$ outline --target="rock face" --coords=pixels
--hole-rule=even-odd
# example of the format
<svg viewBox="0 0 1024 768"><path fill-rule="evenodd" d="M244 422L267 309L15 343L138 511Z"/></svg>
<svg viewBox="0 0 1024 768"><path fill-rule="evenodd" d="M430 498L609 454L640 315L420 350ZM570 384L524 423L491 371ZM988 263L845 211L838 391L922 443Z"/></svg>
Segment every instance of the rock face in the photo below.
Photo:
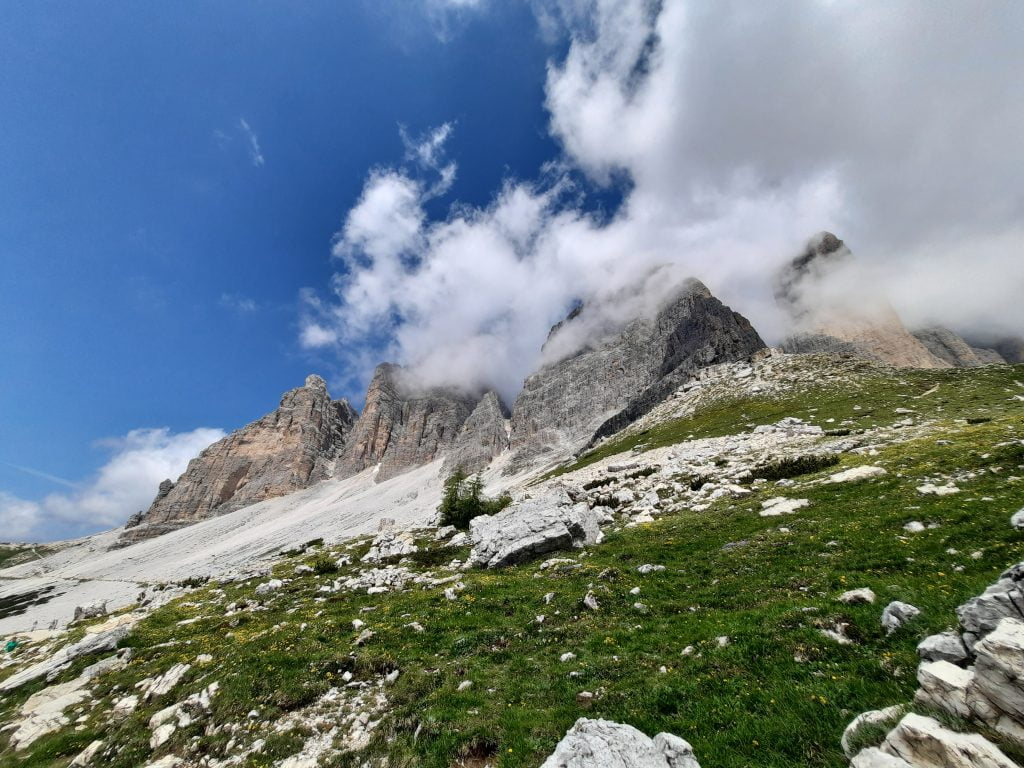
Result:
<svg viewBox="0 0 1024 768"><path fill-rule="evenodd" d="M961 632L951 630L925 639L917 647L922 660L917 672L919 687L914 700L916 705L945 713L962 721L984 727L989 738L977 733L956 732L943 727L935 720L910 712L893 728L879 747L862 750L851 762L853 768L896 765L972 768L1009 767L1015 765L991 739L1024 748L1024 596L1019 589L1024 577L1024 562L1003 573L999 581L957 609ZM851 724L851 728L871 713L861 716Z"/></svg>
<svg viewBox="0 0 1024 768"><path fill-rule="evenodd" d="M174 484L166 480L148 511L134 518L118 543L121 547L265 500L299 490L328 477L357 416L346 400L331 400L323 378L313 375L306 379L305 385L284 394L276 410L210 446L189 463L187 470Z"/></svg>
<svg viewBox="0 0 1024 768"><path fill-rule="evenodd" d="M509 440L509 429L507 413L494 391L489 391L484 396L461 427L442 470L446 475L458 468L468 474L478 473L488 466L492 460L508 448Z"/></svg>
<svg viewBox="0 0 1024 768"><path fill-rule="evenodd" d="M952 365L935 355L907 330L894 310L882 294L869 296L845 290L845 285L851 281L855 264L851 253L843 241L831 233L823 232L810 240L806 248L777 276L775 294L779 305L790 314L795 332L780 345L785 351L793 353L824 353L854 356L877 360L901 367L942 368Z"/></svg>
<svg viewBox="0 0 1024 768"><path fill-rule="evenodd" d="M510 445L515 454L509 468L512 472L539 461L567 458L594 439L623 429L666 398L702 366L745 359L766 346L748 321L715 299L701 282L690 279L679 285L655 306L610 329L601 323L602 308L582 306L553 328L544 349L547 362L526 380L513 408Z"/></svg>
<svg viewBox="0 0 1024 768"><path fill-rule="evenodd" d="M401 367L386 363L377 367L368 390L363 411L352 431L346 448L338 462L336 474L343 477L352 475L379 464L376 481L387 480L413 468L429 463L454 446L462 428L477 404L477 398L449 389L437 388L422 390L410 382Z"/></svg>
<svg viewBox="0 0 1024 768"><path fill-rule="evenodd" d="M1019 364L1024 363L1024 338L1018 337L1007 337L997 341L993 346L995 351L1007 362L1011 364Z"/></svg>
<svg viewBox="0 0 1024 768"><path fill-rule="evenodd" d="M540 554L597 543L602 539L599 516L585 503L572 505L568 498L553 495L518 502L494 515L479 516L470 521L470 534L472 549L467 561L470 566L496 568L513 565Z"/></svg>
<svg viewBox="0 0 1024 768"><path fill-rule="evenodd" d="M962 338L949 329L939 326L917 330L912 333L933 355L954 367L978 367L984 365L1005 362L996 350L972 347Z"/></svg>
<svg viewBox="0 0 1024 768"><path fill-rule="evenodd" d="M599 719L579 718L540 768L700 768L690 744L677 736L666 733L657 734L653 739L632 726Z"/></svg>

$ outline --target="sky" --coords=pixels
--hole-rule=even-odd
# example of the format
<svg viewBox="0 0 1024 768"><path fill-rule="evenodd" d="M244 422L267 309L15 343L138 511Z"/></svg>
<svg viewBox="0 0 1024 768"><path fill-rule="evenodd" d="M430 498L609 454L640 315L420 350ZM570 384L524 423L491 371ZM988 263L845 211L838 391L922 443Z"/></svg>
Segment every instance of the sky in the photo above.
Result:
<svg viewBox="0 0 1024 768"><path fill-rule="evenodd" d="M670 263L699 278L773 342L786 331L771 298L771 276L815 232L829 228L847 241L863 266L851 292L883 286L908 325L941 322L977 336L1024 331L1024 101L1018 83L1024 67L1024 5L1013 0L937 5L931 2L618 0L374 0L278 2L86 3L41 1L9 4L0 32L0 539L54 540L111 527L148 505L161 479L177 475L203 446L271 410L282 393L316 371L358 407L372 367L384 359L407 364L424 383L495 388L507 402L537 363L546 331L575 301L603 302L658 264Z"/></svg>

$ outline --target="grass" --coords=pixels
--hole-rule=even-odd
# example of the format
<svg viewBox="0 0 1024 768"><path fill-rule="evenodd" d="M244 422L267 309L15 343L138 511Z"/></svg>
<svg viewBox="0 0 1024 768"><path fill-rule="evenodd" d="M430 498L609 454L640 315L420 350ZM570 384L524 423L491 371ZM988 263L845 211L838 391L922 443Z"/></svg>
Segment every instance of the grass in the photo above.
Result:
<svg viewBox="0 0 1024 768"><path fill-rule="evenodd" d="M34 560L44 558L51 550L44 545L27 545L0 545L0 569L10 567Z"/></svg>
<svg viewBox="0 0 1024 768"><path fill-rule="evenodd" d="M65 730L40 740L21 758L0 751L0 766L57 766L99 736L122 747L104 766L130 768L172 750L181 755L192 738L202 753L222 757L231 738L244 743L258 735L245 716L252 709L273 718L315 702L348 671L359 681L398 668L400 677L387 691L390 710L366 750L328 763L347 767L384 755L392 766L449 768L464 760L490 757L504 768L539 765L578 716L602 717L631 724L650 734L668 730L690 740L702 765L728 768L844 765L838 741L845 725L859 712L910 700L916 687L916 642L955 623L955 607L984 589L1008 566L1024 558L1024 539L1007 521L1024 502L1024 404L1012 399L1023 371L1018 369L902 373L899 381L866 382L859 394L816 401L806 392L787 401L727 403L700 418L647 433L647 446L691 433L720 434L730 418L760 424L789 415L843 419L854 417L853 404L868 410L858 427L885 422L894 406L912 407L937 421L936 434L885 447L869 461L887 468L889 474L873 480L831 485L808 482L867 459L844 454L840 465L801 475L786 493L810 499L811 505L785 518L759 518L760 501L783 490L772 486L739 501L724 499L702 512L685 511L635 528L609 532L602 546L568 554L580 567L539 571L537 564L460 575L466 587L453 602L437 588L376 595L318 592L320 585L355 572L351 565L329 575L292 576L302 555L282 561L275 573L292 579L281 591L256 599L255 582L204 586L153 613L125 642L136 650L128 669L101 677L97 703L83 708L83 731ZM222 684L209 721L239 724L239 731L206 734L206 720L181 731L154 755L148 748L150 715L214 680ZM115 724L108 716L111 701L141 680L202 654L211 654L215 663L194 669L176 691ZM898 598L921 608L920 618L889 637L878 622L885 603ZM269 766L300 749L303 733L276 734L246 765ZM962 492L948 497L922 496L915 489L924 479L953 476ZM834 598L853 587L871 587L880 597L875 605L842 606ZM819 632L836 621L849 622L855 645L838 646ZM464 553L435 549L408 566L425 571ZM0 703L0 718L5 721L37 684ZM225 605L258 599L263 609L225 617ZM357 617L377 634L365 645L355 646ZM917 535L902 530L910 519L939 525ZM666 571L641 576L635 569L644 562L666 565ZM589 612L580 601L592 589L601 609ZM911 400L939 382L935 399ZM571 663L558 661L566 650L578 655ZM424 625L422 634L406 627L412 620ZM358 558L368 544L361 541L351 552ZM968 425L963 419L982 415L988 420ZM459 692L458 683L469 679L474 687Z"/></svg>

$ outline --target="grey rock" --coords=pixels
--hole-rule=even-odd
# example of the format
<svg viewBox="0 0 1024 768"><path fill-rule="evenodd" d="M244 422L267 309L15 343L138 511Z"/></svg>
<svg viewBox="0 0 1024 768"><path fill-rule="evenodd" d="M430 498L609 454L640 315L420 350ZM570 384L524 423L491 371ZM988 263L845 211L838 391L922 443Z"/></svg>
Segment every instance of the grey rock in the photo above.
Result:
<svg viewBox="0 0 1024 768"><path fill-rule="evenodd" d="M947 631L939 634L932 635L922 640L917 647L917 651L922 660L931 662L938 661L945 661L958 665L965 664L969 659L969 655L962 639L957 631Z"/></svg>
<svg viewBox="0 0 1024 768"><path fill-rule="evenodd" d="M445 461L442 471L446 476L458 468L467 474L473 474L484 470L494 458L498 456L508 448L509 440L509 429L507 412L494 391L488 391L483 397L463 424Z"/></svg>
<svg viewBox="0 0 1024 768"><path fill-rule="evenodd" d="M876 599L876 594L869 588L860 588L846 591L837 598L839 602L846 604L873 604Z"/></svg>
<svg viewBox="0 0 1024 768"><path fill-rule="evenodd" d="M882 614L881 621L882 626L886 629L887 634L891 634L920 614L920 610L914 606L904 602L898 601L892 601L887 605Z"/></svg>
<svg viewBox="0 0 1024 768"><path fill-rule="evenodd" d="M379 483L432 461L450 450L479 398L449 389L419 387L400 366L384 362L376 368L367 393L363 411L353 428L337 465L336 476L347 477L379 464L375 478Z"/></svg>
<svg viewBox="0 0 1024 768"><path fill-rule="evenodd" d="M1010 523L1012 527L1019 530L1024 529L1024 507L1013 514L1010 519Z"/></svg>
<svg viewBox="0 0 1024 768"><path fill-rule="evenodd" d="M73 621L87 620L104 616L107 614L107 601L102 601L83 606L77 606L74 612Z"/></svg>
<svg viewBox="0 0 1024 768"><path fill-rule="evenodd" d="M345 400L331 400L323 378L311 374L303 385L284 394L276 410L208 447L190 462L185 472L176 483L164 482L149 510L119 537L117 546L124 546L224 514L263 500L284 495L309 486L329 476L334 462L344 445L357 415Z"/></svg>
<svg viewBox="0 0 1024 768"><path fill-rule="evenodd" d="M1011 618L1003 618L996 628L975 645L975 662L967 696L974 715L1002 735L1018 743L1024 745L1024 622Z"/></svg>
<svg viewBox="0 0 1024 768"><path fill-rule="evenodd" d="M495 515L479 516L470 521L470 536L472 548L466 564L476 567L498 568L516 564L541 554L599 542L601 538L598 516L583 503L570 506L565 495L551 495L515 503Z"/></svg>
<svg viewBox="0 0 1024 768"><path fill-rule="evenodd" d="M969 651L973 650L975 644L995 628L1003 618L1009 617L1024 620L1024 594L1021 590L1021 583L1024 579L1024 563L1020 563L1005 571L997 582L986 589L983 594L973 598L957 608L957 613L963 632L963 639Z"/></svg>
<svg viewBox="0 0 1024 768"><path fill-rule="evenodd" d="M580 718L569 730L540 768L700 768L689 743L678 737L667 733L659 734L652 739L634 727L605 720Z"/></svg>
<svg viewBox="0 0 1024 768"><path fill-rule="evenodd" d="M383 531L375 537L367 553L360 559L364 562L377 563L391 558L402 557L419 551L412 534L405 532Z"/></svg>
<svg viewBox="0 0 1024 768"><path fill-rule="evenodd" d="M514 452L508 471L513 472L540 461L566 458L598 439L624 428L671 394L701 366L744 359L765 346L748 321L715 299L704 285L692 279L679 284L670 275L659 272L631 288L618 304L625 307L639 295L648 296L658 309L648 315L640 311L623 325L610 324L603 319L609 315L608 305L583 305L553 329L543 351L543 366L527 379L514 405L511 426L511 448ZM660 281L666 288L660 303L650 289Z"/></svg>
<svg viewBox="0 0 1024 768"><path fill-rule="evenodd" d="M994 349L1007 363L1014 364L1019 364L1024 363L1024 338L1018 337L1006 337L996 341L993 345Z"/></svg>
<svg viewBox="0 0 1024 768"><path fill-rule="evenodd" d="M920 663L917 673L917 679L920 686L915 696L915 702L925 706L943 710L952 715L966 719L971 716L971 710L968 704L968 690L975 673L945 661Z"/></svg>
<svg viewBox="0 0 1024 768"><path fill-rule="evenodd" d="M903 759L912 765L922 768L1018 768L1017 764L1011 760L996 746L979 734L955 732L944 727L936 720L909 712L887 737L881 748L884 752Z"/></svg>

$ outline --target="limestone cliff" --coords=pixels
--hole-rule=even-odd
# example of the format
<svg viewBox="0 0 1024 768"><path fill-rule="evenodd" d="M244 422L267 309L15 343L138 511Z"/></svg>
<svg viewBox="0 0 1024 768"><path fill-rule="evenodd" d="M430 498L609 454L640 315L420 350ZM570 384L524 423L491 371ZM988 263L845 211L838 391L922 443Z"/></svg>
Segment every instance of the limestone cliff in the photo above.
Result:
<svg viewBox="0 0 1024 768"><path fill-rule="evenodd" d="M133 518L117 544L123 546L229 512L262 500L279 496L304 488L329 476L335 460L345 443L357 415L345 400L331 400L323 379L316 375L307 377L305 385L284 394L276 410L210 446L189 463L185 473L174 483L165 480L149 510Z"/></svg>
<svg viewBox="0 0 1024 768"><path fill-rule="evenodd" d="M444 465L443 472L447 474L456 469L471 474L481 471L487 467L493 459L505 451L508 447L509 439L507 414L498 397L493 391L488 391L476 406L461 428Z"/></svg>
<svg viewBox="0 0 1024 768"><path fill-rule="evenodd" d="M949 329L939 326L935 326L915 331L913 335L934 355L955 367L978 367L982 365L1004 363L1003 358L995 350L971 346L961 337Z"/></svg>
<svg viewBox="0 0 1024 768"><path fill-rule="evenodd" d="M376 479L382 481L432 461L452 448L463 425L474 409L478 398L445 388L421 389L409 380L401 367L386 363L377 367L368 390L363 411L354 427L346 448L338 462L337 472L338 476L349 476L379 464Z"/></svg>
<svg viewBox="0 0 1024 768"><path fill-rule="evenodd" d="M950 363L938 357L908 331L882 291L865 288L857 278L856 265L847 246L832 233L824 232L811 239L804 250L777 276L775 296L780 306L790 315L794 328L792 335L783 341L781 348L790 353L828 353L849 355L882 361L899 367L930 368L950 367Z"/></svg>
<svg viewBox="0 0 1024 768"><path fill-rule="evenodd" d="M676 285L659 303L629 320L615 331L596 335L591 329L604 327L595 317L600 309L586 306L580 307L553 329L545 349L557 350L564 337L573 338L573 344L562 347L563 352L527 379L513 409L510 446L515 453L510 472L541 460L558 460L573 454L594 439L627 426L669 395L699 367L746 358L765 345L747 320L721 303L698 281L691 279Z"/></svg>

